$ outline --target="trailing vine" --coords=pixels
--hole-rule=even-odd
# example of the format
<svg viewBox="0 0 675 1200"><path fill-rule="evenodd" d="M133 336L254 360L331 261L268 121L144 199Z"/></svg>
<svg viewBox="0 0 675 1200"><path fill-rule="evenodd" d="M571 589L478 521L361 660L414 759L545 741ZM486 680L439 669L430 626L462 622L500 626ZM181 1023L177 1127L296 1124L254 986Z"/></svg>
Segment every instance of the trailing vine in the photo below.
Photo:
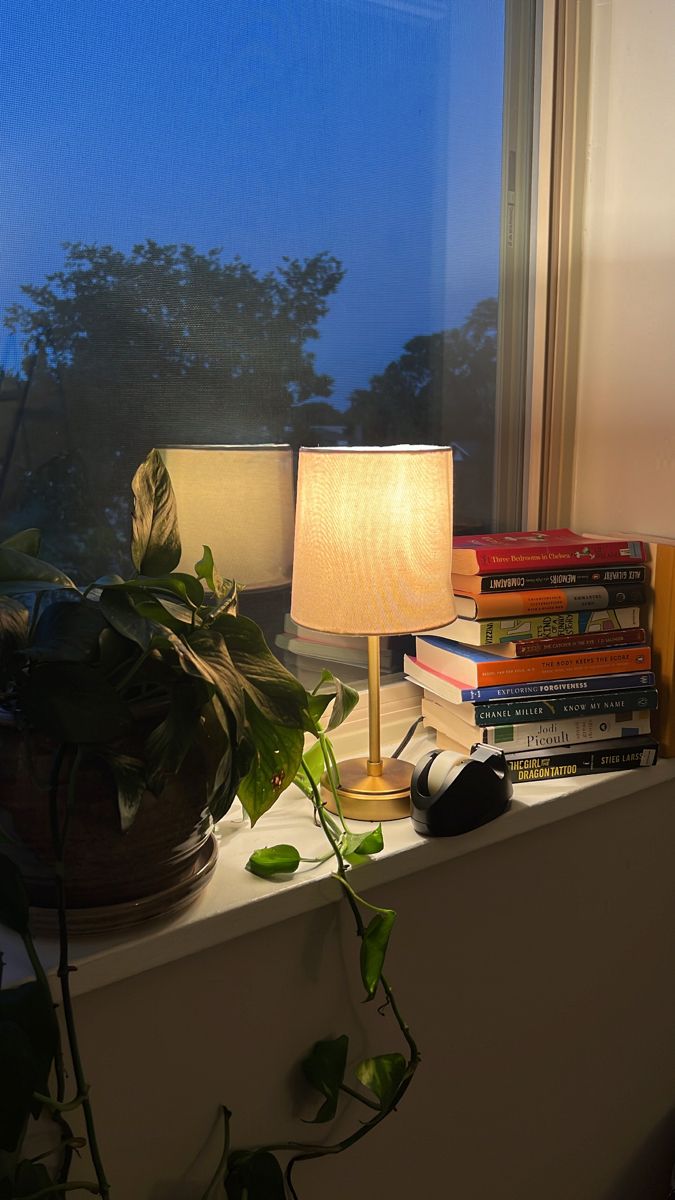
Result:
<svg viewBox="0 0 675 1200"><path fill-rule="evenodd" d="M81 590L62 572L39 559L39 531L26 529L0 544L0 700L14 718L16 737L23 737L23 767L33 787L43 793L50 837L59 951L56 975L60 1018L31 932L29 893L17 860L18 840L0 823L0 923L20 937L34 977L20 986L0 988L0 1200L34 1200L81 1191L108 1200L113 1194L99 1146L89 1080L80 1050L70 980L67 847L78 812L77 782L82 766L94 758L110 775L118 799L120 837L131 827L147 792L160 796L193 749L200 749L207 719L215 731L215 746L202 787L214 822L225 814L237 794L253 826L293 781L302 789L325 836L327 851L313 859L303 858L295 846L279 845L254 851L247 869L262 877L289 877L302 863L334 863L333 876L354 923L364 997L392 1019L406 1048L359 1061L348 1078L349 1041L346 1034L316 1042L301 1064L306 1080L323 1097L313 1123L329 1123L336 1115L341 1095L358 1101L369 1115L349 1135L326 1145L297 1141L232 1149L229 1108L222 1106L224 1138L220 1161L202 1200L225 1194L232 1200L299 1200L295 1169L303 1162L347 1151L393 1112L407 1090L419 1063L419 1052L384 969L395 911L370 904L356 889L354 865L384 848L381 825L356 832L345 825L337 791L337 767L330 736L351 712L359 695L325 670L311 694L273 657L255 623L236 614L236 587L219 576L207 546L192 575L176 571L181 552L171 481L158 453L153 450L134 477L135 510L131 551L136 573L129 581L110 575ZM149 696L160 703L160 716L131 756L124 746L130 731L140 741L134 705ZM57 1142L52 1152L30 1156L25 1147L31 1117L53 1121ZM35 732L54 746L49 780L40 782L31 750ZM333 794L337 818L326 810L318 788L323 773ZM91 1177L73 1177L74 1167L86 1147L91 1166ZM71 1114L81 1115L87 1138L73 1134ZM21 602L27 593L34 597L30 610Z"/></svg>
<svg viewBox="0 0 675 1200"><path fill-rule="evenodd" d="M367 1121L361 1121L353 1132L336 1142L321 1145L296 1141L272 1144L241 1151L230 1151L230 1111L224 1107L225 1150L217 1171L202 1200L211 1200L218 1181L223 1178L228 1200L286 1200L287 1194L299 1200L294 1181L294 1169L301 1162L342 1153L364 1138L399 1106L420 1062L419 1048L400 1010L384 968L390 937L396 916L394 910L370 904L356 891L348 877L351 859L377 853L384 848L381 826L363 833L353 833L345 823L337 790L337 768L330 743L317 720L315 729L327 780L339 818L336 822L323 803L315 776L305 756L297 781L308 796L331 850L327 856L311 861L322 862L332 856L335 860L334 876L350 908L356 935L360 942L360 977L367 1001L373 1001L380 991L384 997L378 1010L383 1016L389 1009L407 1047L407 1057L396 1051L361 1060L352 1069L362 1091L345 1082L349 1042L346 1034L316 1043L301 1065L307 1082L325 1097L313 1122L326 1123L335 1117L341 1091L374 1112ZM247 865L250 870L266 877L293 872L303 860L294 846L279 845L254 852ZM335 706L340 721L358 697L326 671L310 699L315 705L323 686L337 686ZM279 1153L289 1155L284 1173L277 1157Z"/></svg>
<svg viewBox="0 0 675 1200"><path fill-rule="evenodd" d="M360 943L360 978L368 1002L382 997L378 1012L391 1014L408 1053L396 1051L361 1060L352 1068L357 1087L346 1081L349 1043L347 1034L317 1042L301 1064L306 1081L324 1097L313 1122L328 1123L336 1116L341 1093L360 1102L372 1115L341 1140L325 1144L291 1141L233 1150L230 1143L230 1110L223 1105L224 1146L219 1164L201 1200L226 1194L229 1200L299 1200L294 1171L303 1162L342 1153L364 1138L398 1107L421 1060L417 1044L401 1011L384 967L395 911L371 904L353 886L354 873L350 861L362 859L383 849L382 826L354 833L344 822L336 789L336 770L332 747L316 716L333 700L336 715L329 728L345 718L358 696L325 671L316 690L308 696L322 761L338 814L337 820L326 809L318 788L316 754L305 754L296 780L308 797L329 846L328 854L312 860L303 859L295 846L277 845L253 852L246 867L262 877L288 876L303 862L335 861L333 876L351 912L355 933ZM64 821L59 820L57 798L68 747L61 745L56 752L49 788L58 894L59 963L57 973L68 1055L76 1089L69 1099L65 1093L64 1051L49 984L31 933L27 894L18 868L6 854L0 854L0 922L20 935L36 979L17 988L0 992L0 1055L5 1083L11 1078L14 1097L3 1086L0 1198L29 1200L81 1191L109 1200L111 1189L99 1151L89 1084L81 1059L69 982L71 972L64 864ZM40 1158L21 1158L17 1152L26 1130L28 1112L49 1114L61 1131L52 1173ZM95 1179L70 1178L74 1150L81 1151L86 1143ZM75 1138L65 1116L81 1108L87 1132L87 1139ZM49 1088L48 1075L54 1068L55 1094ZM70 779L78 767L70 756ZM285 1169L278 1156L286 1156Z"/></svg>

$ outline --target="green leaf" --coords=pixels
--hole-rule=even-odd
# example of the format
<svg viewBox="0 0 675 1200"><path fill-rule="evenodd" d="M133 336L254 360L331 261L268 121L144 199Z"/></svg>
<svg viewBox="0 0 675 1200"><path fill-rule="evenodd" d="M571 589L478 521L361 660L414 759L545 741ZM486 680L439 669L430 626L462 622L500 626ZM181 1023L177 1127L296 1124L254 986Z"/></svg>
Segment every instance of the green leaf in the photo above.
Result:
<svg viewBox="0 0 675 1200"><path fill-rule="evenodd" d="M369 862L369 856L350 852L349 853L343 852L343 858L351 867L359 867Z"/></svg>
<svg viewBox="0 0 675 1200"><path fill-rule="evenodd" d="M190 621L193 608L203 605L204 599L204 589L194 575L185 575L183 571L175 571L170 575L136 575L130 580L109 581L104 586L108 592L128 592L138 600L137 592L147 593L145 599L166 597L187 607L186 619Z"/></svg>
<svg viewBox="0 0 675 1200"><path fill-rule="evenodd" d="M211 591L215 593L216 590L214 582L214 561L212 552L209 546L203 544L203 556L194 566L196 576L200 579L205 579Z"/></svg>
<svg viewBox="0 0 675 1200"><path fill-rule="evenodd" d="M228 1172L225 1179L225 1190L228 1200L285 1200L286 1195L282 1170L276 1158L270 1151L259 1150L252 1152L243 1151L231 1154L228 1161Z"/></svg>
<svg viewBox="0 0 675 1200"><path fill-rule="evenodd" d="M390 1107L405 1076L407 1065L405 1058L399 1053L390 1053L362 1060L355 1068L355 1073L360 1082L374 1094L380 1102L381 1109L386 1110Z"/></svg>
<svg viewBox="0 0 675 1200"><path fill-rule="evenodd" d="M140 588L154 594L164 594L175 598L192 607L200 607L204 602L204 589L200 581L190 574L177 572L166 575L157 576L139 575L124 585L127 589L135 589Z"/></svg>
<svg viewBox="0 0 675 1200"><path fill-rule="evenodd" d="M194 743L203 724L203 712L212 694L212 686L204 681L187 675L176 677L171 689L166 717L150 732L145 745L145 756L148 767L148 780L152 791L160 792L165 774L174 774L179 770L189 749Z"/></svg>
<svg viewBox="0 0 675 1200"><path fill-rule="evenodd" d="M91 661L99 650L99 638L106 625L106 619L98 604L85 599L74 601L55 601L44 608L39 618L29 647L25 654L34 661L49 662L82 662Z"/></svg>
<svg viewBox="0 0 675 1200"><path fill-rule="evenodd" d="M111 587L107 587L102 591L99 601L100 610L114 630L123 637L135 643L144 650L149 649L154 634L159 627L155 621L141 615L134 606L132 598L127 592ZM141 591L138 598L142 602L145 598Z"/></svg>
<svg viewBox="0 0 675 1200"><path fill-rule="evenodd" d="M238 795L253 825L274 804L278 797L293 780L297 773L302 755L304 740L302 730L273 724L255 706L247 695L246 699L247 739L252 749L252 762L249 771L239 784Z"/></svg>
<svg viewBox="0 0 675 1200"><path fill-rule="evenodd" d="M269 878L278 874L290 874L296 871L300 862L300 856L298 851L295 847L285 844L281 844L271 847L266 847L255 851L250 857L246 865L246 869L263 878Z"/></svg>
<svg viewBox="0 0 675 1200"><path fill-rule="evenodd" d="M41 534L39 529L35 528L28 528L17 533L0 542L0 547L16 550L28 556L36 558L39 554L41 542Z"/></svg>
<svg viewBox="0 0 675 1200"><path fill-rule="evenodd" d="M326 1098L311 1123L323 1123L333 1119L336 1113L340 1090L344 1077L346 1065L349 1039L345 1034L337 1038L320 1041L315 1044L310 1053L301 1063L301 1067L308 1082Z"/></svg>
<svg viewBox="0 0 675 1200"><path fill-rule="evenodd" d="M154 448L137 470L132 481L134 504L132 528L131 556L135 568L142 574L160 576L174 570L180 561L181 547L178 529L175 498L169 475L158 451Z"/></svg>
<svg viewBox="0 0 675 1200"><path fill-rule="evenodd" d="M361 976L369 1000L373 998L377 990L385 960L389 939L396 916L395 911L388 909L382 909L377 911L368 924L362 937L360 957Z"/></svg>
<svg viewBox="0 0 675 1200"><path fill-rule="evenodd" d="M117 671L124 665L127 669L131 668L133 661L139 657L135 645L130 645L128 639L120 635L117 631L110 627L106 627L101 633L99 640L99 653L96 665L103 675L107 678Z"/></svg>
<svg viewBox="0 0 675 1200"><path fill-rule="evenodd" d="M145 766L142 760L127 755L110 752L101 752L101 756L108 765L113 775L117 789L118 807L122 832L126 832L134 822L147 788Z"/></svg>
<svg viewBox="0 0 675 1200"><path fill-rule="evenodd" d="M254 755L254 750L249 739L245 738L236 744L234 751L236 759L236 766L240 780L245 778L253 765Z"/></svg>
<svg viewBox="0 0 675 1200"><path fill-rule="evenodd" d="M328 724L326 728L328 732L340 726L359 702L359 692L345 684L330 672L331 676L330 684L335 688L335 699Z"/></svg>
<svg viewBox="0 0 675 1200"><path fill-rule="evenodd" d="M242 730L245 722L245 712L243 682L240 675L231 658L227 644L222 636L216 629L201 629L194 630L185 640L173 639L172 643L181 660L181 664L186 672L206 681L213 686L223 705L233 714L236 724L237 730Z"/></svg>
<svg viewBox="0 0 675 1200"><path fill-rule="evenodd" d="M108 743L116 740L127 730L131 722L131 715L125 702L97 668L79 664L61 663L43 663L34 667L20 687L20 703L22 712L29 725L62 741L73 743Z"/></svg>
<svg viewBox="0 0 675 1200"><path fill-rule="evenodd" d="M36 1074L35 1090L43 1094L48 1091L48 1080L58 1044L58 1028L53 1001L47 989L39 982L33 980L22 985L0 992L0 1020L14 1024L22 1029L30 1043ZM33 1102L33 1112L36 1116L40 1109L39 1103Z"/></svg>
<svg viewBox="0 0 675 1200"><path fill-rule="evenodd" d="M320 779L325 769L323 753L320 743L316 742L310 749L303 754L302 761L318 788ZM301 765L293 781L311 800L313 797L313 792L301 763Z"/></svg>
<svg viewBox="0 0 675 1200"><path fill-rule="evenodd" d="M207 799L212 818L214 823L220 820L229 810L236 796L238 786L241 776L236 763L236 757L233 753L231 740L227 745L219 762L208 793Z"/></svg>
<svg viewBox="0 0 675 1200"><path fill-rule="evenodd" d="M62 572L52 565L32 556L7 546L0 546L0 592L6 594L19 592L24 593L57 587L75 588L75 584Z"/></svg>
<svg viewBox="0 0 675 1200"><path fill-rule="evenodd" d="M203 556L195 565L195 573L199 579L204 579L212 593L219 599L224 598L232 591L232 581L225 581L215 566L212 552L209 546L203 545Z"/></svg>
<svg viewBox="0 0 675 1200"><path fill-rule="evenodd" d="M241 616L223 615L216 619L211 628L216 629L223 635L232 661L243 678L246 689L258 708L272 723L306 729L308 698L305 689L270 651L257 624L249 618Z"/></svg>
<svg viewBox="0 0 675 1200"><path fill-rule="evenodd" d="M152 592L141 588L137 588L130 584L124 584L124 592L128 597L133 609L138 616L151 622L164 633L167 629L174 633L181 635L191 628L190 615L177 604L166 605Z"/></svg>
<svg viewBox="0 0 675 1200"><path fill-rule="evenodd" d="M32 1162L28 1158L19 1163L14 1177L13 1188L13 1197L19 1200L24 1197L28 1197L49 1188L53 1181L45 1165L39 1162Z"/></svg>
<svg viewBox="0 0 675 1200"><path fill-rule="evenodd" d="M12 1152L17 1149L32 1108L32 1096L38 1085L39 1071L29 1038L22 1028L14 1022L0 1019L0 1151Z"/></svg>
<svg viewBox="0 0 675 1200"><path fill-rule="evenodd" d="M324 669L319 680L309 697L310 711L315 722L319 721L329 704L334 700L333 709L326 730L330 731L340 725L359 702L359 692L340 681L329 669Z"/></svg>
<svg viewBox="0 0 675 1200"><path fill-rule="evenodd" d="M344 855L353 855L366 856L379 853L384 848L384 843L381 824L374 830L364 833L345 833L341 840L341 850Z"/></svg>
<svg viewBox="0 0 675 1200"><path fill-rule="evenodd" d="M237 740L237 725L233 713L222 704L218 695L214 694L210 701L211 711L222 731L220 735L220 756L209 780L207 798L213 821L217 823L229 810L235 797L240 779L249 770L252 760L252 753L247 743ZM209 756L208 763L212 765L213 760Z"/></svg>
<svg viewBox="0 0 675 1200"><path fill-rule="evenodd" d="M27 932L29 925L29 904L22 876L18 868L12 860L4 854L0 852L0 923L23 936Z"/></svg>
<svg viewBox="0 0 675 1200"><path fill-rule="evenodd" d="M113 573L108 575L100 576L91 586L92 591L109 587L112 587L126 583L122 576Z"/></svg>

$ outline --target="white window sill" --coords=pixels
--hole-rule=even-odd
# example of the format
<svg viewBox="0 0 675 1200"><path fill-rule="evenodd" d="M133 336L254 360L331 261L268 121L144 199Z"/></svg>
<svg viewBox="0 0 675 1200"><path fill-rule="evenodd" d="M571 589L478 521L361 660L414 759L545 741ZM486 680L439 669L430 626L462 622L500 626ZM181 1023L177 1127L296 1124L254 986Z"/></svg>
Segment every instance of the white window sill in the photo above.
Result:
<svg viewBox="0 0 675 1200"><path fill-rule="evenodd" d="M91 991L336 901L340 894L328 863L316 869L302 868L287 882L259 879L244 869L251 851L266 845L291 842L307 857L325 852L325 840L321 831L314 826L310 804L297 789L290 789L253 829L242 819L239 805L218 824L219 858L211 880L189 909L175 918L153 920L125 933L71 938L71 961L78 966L70 982L74 994ZM668 759L651 768L559 781L516 785L511 810L498 819L461 837L428 839L418 836L407 819L384 823L385 850L358 870L358 886L361 891L480 849L622 797L638 793L675 778L675 759ZM382 695L382 739L385 752L393 750L419 713L420 691L412 685L402 682L388 685ZM368 711L364 701L334 738L339 758L364 752ZM5 964L3 979L5 987L30 976L21 945L10 935L4 941ZM49 970L55 970L59 952L55 936L38 938L39 955ZM414 762L434 743L424 731L408 745L403 756Z"/></svg>

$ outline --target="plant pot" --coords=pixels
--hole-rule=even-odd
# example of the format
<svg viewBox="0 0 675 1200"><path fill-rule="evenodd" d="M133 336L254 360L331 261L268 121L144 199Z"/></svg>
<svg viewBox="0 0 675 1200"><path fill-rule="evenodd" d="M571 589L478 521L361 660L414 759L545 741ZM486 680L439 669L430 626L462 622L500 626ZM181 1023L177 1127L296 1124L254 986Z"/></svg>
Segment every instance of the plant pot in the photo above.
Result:
<svg viewBox="0 0 675 1200"><path fill-rule="evenodd" d="M105 760L97 756L94 748L84 756L77 773L65 847L66 904L76 921L79 913L85 926L125 924L184 906L206 882L215 863L216 852L207 800L207 766L210 737L206 724L203 738L190 749L179 771L168 779L159 797L146 790L131 828L122 832L115 781ZM22 869L32 907L54 909L56 898L48 784L57 747L51 738L32 733L28 741L10 720L0 724L0 825L20 839L21 848L7 847ZM120 753L139 756L148 733L162 716L156 713L138 719L134 733L113 748ZM67 783L75 752L68 751L63 761L58 792L59 817L63 823L67 800Z"/></svg>

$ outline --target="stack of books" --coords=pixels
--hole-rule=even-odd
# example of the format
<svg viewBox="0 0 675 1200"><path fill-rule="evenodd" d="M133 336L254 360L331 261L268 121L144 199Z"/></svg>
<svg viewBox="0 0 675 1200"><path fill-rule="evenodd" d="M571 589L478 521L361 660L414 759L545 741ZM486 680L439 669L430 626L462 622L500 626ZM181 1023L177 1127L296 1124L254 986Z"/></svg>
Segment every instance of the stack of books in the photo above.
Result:
<svg viewBox="0 0 675 1200"><path fill-rule="evenodd" d="M344 682L353 685L367 682L367 637L336 635L314 630L297 624L288 613L284 617L284 630L275 637L275 644L283 653L283 662L304 686L311 689L317 682L324 667L328 668ZM412 649L412 638L396 636L380 638L380 658L382 675L402 672L404 654L407 649Z"/></svg>
<svg viewBox="0 0 675 1200"><path fill-rule="evenodd" d="M659 747L650 730L650 712L657 707L657 692L641 609L648 595L647 548L643 542L594 539L565 530L455 538L453 546L453 579L458 617L450 626L416 637L415 655L406 656L404 668L408 678L424 687L422 710L425 723L437 731L438 745L464 754L481 741L505 750L514 783L654 765Z"/></svg>

